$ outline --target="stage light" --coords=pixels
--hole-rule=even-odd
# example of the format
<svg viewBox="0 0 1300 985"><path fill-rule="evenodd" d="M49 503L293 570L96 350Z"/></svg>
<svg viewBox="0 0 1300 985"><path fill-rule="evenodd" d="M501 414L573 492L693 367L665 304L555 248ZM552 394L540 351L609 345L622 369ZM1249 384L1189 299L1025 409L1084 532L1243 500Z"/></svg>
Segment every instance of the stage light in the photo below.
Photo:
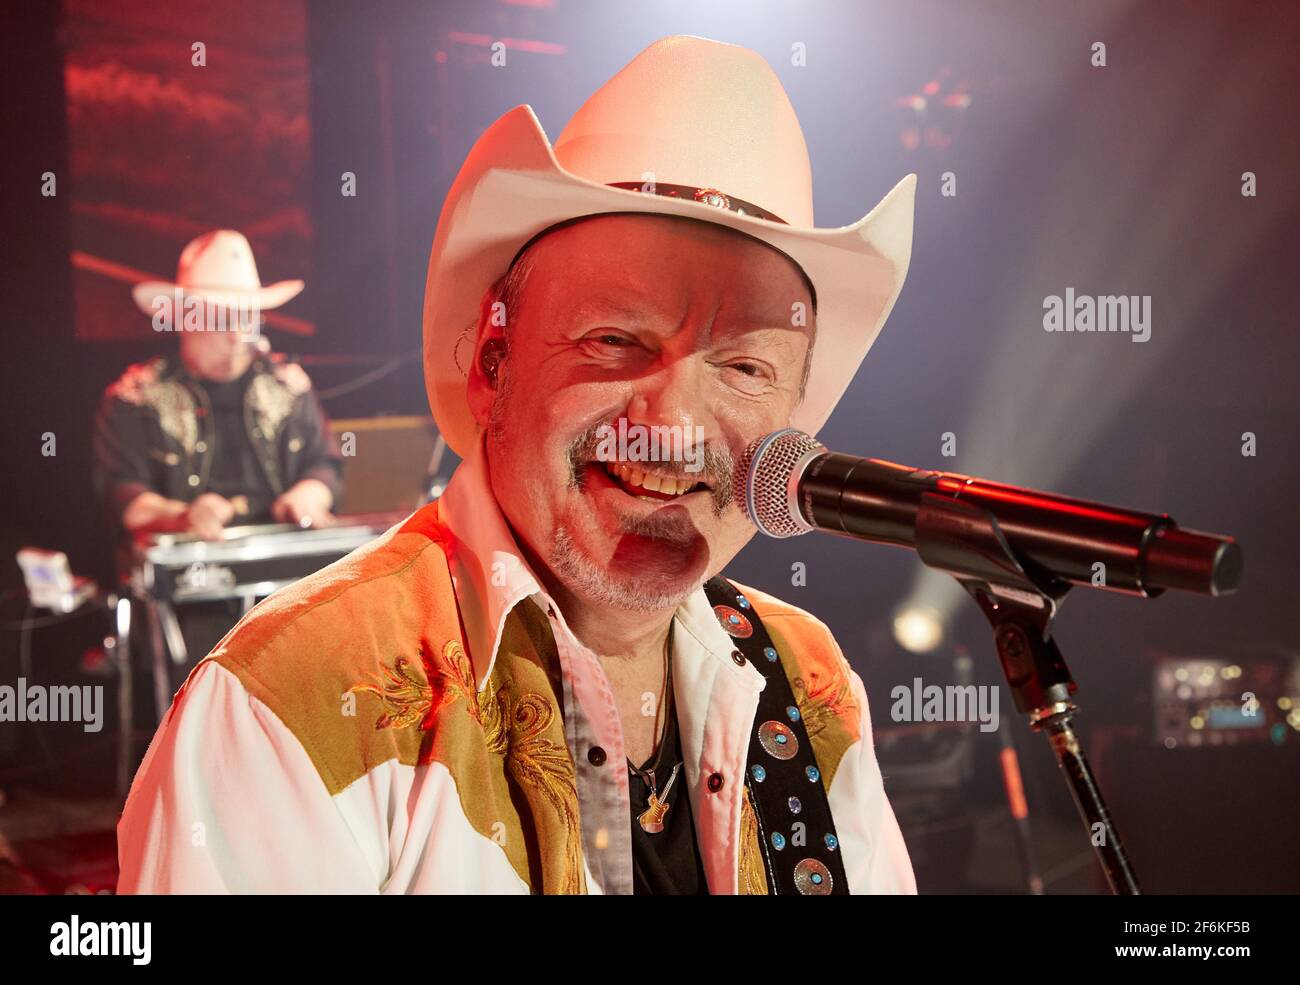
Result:
<svg viewBox="0 0 1300 985"><path fill-rule="evenodd" d="M894 636L899 645L910 652L920 654L931 652L941 644L944 638L944 625L939 612L930 606L907 605L897 609L893 621L893 630Z"/></svg>

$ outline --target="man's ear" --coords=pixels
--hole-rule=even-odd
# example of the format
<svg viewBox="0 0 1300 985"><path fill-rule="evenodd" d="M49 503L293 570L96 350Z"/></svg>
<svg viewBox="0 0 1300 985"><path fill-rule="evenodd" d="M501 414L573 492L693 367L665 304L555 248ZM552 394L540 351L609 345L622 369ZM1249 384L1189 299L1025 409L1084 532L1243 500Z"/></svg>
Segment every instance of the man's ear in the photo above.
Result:
<svg viewBox="0 0 1300 985"><path fill-rule="evenodd" d="M473 355L467 373L467 399L474 417L480 427L486 427L500 382L502 365L507 349L504 326L499 318L492 318L497 296L495 290L489 290L484 296L481 306Z"/></svg>

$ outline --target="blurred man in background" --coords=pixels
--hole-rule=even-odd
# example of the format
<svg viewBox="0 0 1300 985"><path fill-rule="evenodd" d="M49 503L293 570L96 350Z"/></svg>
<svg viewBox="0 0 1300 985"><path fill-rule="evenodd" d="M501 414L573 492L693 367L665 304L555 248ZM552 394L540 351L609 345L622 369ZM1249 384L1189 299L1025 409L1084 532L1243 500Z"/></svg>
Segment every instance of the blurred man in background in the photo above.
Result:
<svg viewBox="0 0 1300 985"><path fill-rule="evenodd" d="M220 540L231 525L275 521L310 527L327 525L340 490L341 464L328 420L301 366L275 360L260 333L260 310L281 306L302 290L303 281L284 281L262 287L248 241L238 232L217 229L190 242L181 254L176 282L144 282L132 291L138 306L152 316L154 331L179 333L179 353L129 367L104 393L94 425L93 477L96 494L126 535L185 532L206 540ZM180 616L190 655L203 656L241 615L237 601L188 604Z"/></svg>
<svg viewBox="0 0 1300 985"><path fill-rule="evenodd" d="M189 532L206 540L220 539L224 528L234 522L277 521L315 527L329 522L340 484L340 464L328 422L305 372L297 365L276 362L262 347L259 310L283 305L304 287L300 280L261 286L247 240L237 232L219 229L193 240L182 253L176 283L146 282L134 288L137 304L153 317L155 330L179 332L179 357L164 357L131 367L106 390L95 424L94 477L96 491L126 532Z"/></svg>

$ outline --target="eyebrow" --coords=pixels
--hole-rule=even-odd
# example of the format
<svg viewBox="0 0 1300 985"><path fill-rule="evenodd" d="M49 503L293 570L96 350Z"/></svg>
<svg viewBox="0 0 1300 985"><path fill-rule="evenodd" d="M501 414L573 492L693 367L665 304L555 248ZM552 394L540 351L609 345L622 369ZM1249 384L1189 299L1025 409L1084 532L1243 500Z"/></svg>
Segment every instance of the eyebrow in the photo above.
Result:
<svg viewBox="0 0 1300 985"><path fill-rule="evenodd" d="M762 336L763 344L789 349L793 346L795 337L803 337L796 326L780 327L765 325L759 325L751 328L741 328L736 334L746 336Z"/></svg>
<svg viewBox="0 0 1300 985"><path fill-rule="evenodd" d="M647 319L645 312L637 307L634 300L630 305L626 300L619 300L604 294L585 296L573 305L571 317L576 324L592 318L611 317L635 323L644 323ZM775 325L761 321L756 321L737 328L737 334L749 335L762 333L769 344L774 343L785 349L794 345L789 333L800 334L795 326ZM711 341L713 334L713 325L705 333L705 338Z"/></svg>
<svg viewBox="0 0 1300 985"><path fill-rule="evenodd" d="M769 323L738 328L735 332L722 339L715 338L712 331L706 332L706 342L724 349L729 347L748 348L758 347L766 351L772 350L783 355L793 355L796 348L796 338L810 338L806 331L794 326L774 326Z"/></svg>

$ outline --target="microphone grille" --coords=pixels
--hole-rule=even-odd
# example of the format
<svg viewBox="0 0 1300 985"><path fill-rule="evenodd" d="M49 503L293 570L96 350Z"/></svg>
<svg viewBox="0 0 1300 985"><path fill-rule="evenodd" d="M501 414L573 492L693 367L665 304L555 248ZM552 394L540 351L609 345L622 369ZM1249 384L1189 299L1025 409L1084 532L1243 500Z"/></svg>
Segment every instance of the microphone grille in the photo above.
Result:
<svg viewBox="0 0 1300 985"><path fill-rule="evenodd" d="M735 471L735 498L761 532L771 537L786 538L809 532L812 528L799 512L795 487L806 463L813 457L826 451L825 447L810 435L792 428L786 428L757 439L748 446Z"/></svg>

